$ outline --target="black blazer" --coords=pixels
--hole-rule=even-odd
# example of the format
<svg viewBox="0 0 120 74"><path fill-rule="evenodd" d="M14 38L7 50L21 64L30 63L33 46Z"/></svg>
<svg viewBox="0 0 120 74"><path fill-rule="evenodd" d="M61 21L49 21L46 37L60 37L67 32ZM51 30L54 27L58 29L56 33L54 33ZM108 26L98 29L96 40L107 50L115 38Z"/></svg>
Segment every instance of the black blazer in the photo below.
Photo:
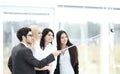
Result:
<svg viewBox="0 0 120 74"><path fill-rule="evenodd" d="M21 43L19 44L13 48L12 53L8 61L8 66L10 70L12 73L13 74L35 74L35 72L34 67L38 67L41 68L55 60L54 56L51 54L44 59L40 60L40 61L33 57L33 53L32 53L31 49L27 48L24 44Z"/></svg>

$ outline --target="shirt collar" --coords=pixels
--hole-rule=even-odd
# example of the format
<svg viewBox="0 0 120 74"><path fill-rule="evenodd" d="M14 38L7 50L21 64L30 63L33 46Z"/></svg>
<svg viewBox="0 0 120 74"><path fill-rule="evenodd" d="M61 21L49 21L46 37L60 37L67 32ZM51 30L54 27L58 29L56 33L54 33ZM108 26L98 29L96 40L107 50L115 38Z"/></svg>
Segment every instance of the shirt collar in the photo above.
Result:
<svg viewBox="0 0 120 74"><path fill-rule="evenodd" d="M26 44L22 42L20 43L24 44L27 48L28 47L27 44Z"/></svg>

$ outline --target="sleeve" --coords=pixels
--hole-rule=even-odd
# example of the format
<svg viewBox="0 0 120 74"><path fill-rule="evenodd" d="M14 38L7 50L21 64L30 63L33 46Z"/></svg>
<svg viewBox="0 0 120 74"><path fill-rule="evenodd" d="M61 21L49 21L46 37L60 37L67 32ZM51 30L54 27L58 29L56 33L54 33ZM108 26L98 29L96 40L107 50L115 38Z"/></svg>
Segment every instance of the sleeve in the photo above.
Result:
<svg viewBox="0 0 120 74"><path fill-rule="evenodd" d="M54 61L50 64L52 64L52 69L50 73L50 74L54 74L55 68L56 70L57 61L57 57L55 57L55 61ZM57 50L57 49L54 45L52 48L52 52Z"/></svg>
<svg viewBox="0 0 120 74"><path fill-rule="evenodd" d="M12 57L10 55L8 62L8 67L12 73Z"/></svg>
<svg viewBox="0 0 120 74"><path fill-rule="evenodd" d="M57 58L57 62L56 67L54 73L55 74L60 74L59 69L59 55Z"/></svg>
<svg viewBox="0 0 120 74"><path fill-rule="evenodd" d="M28 63L34 66L34 67L38 67L41 68L45 66L55 60L55 59L53 55L53 54L48 55L47 57L41 60L40 61L35 58L34 57L32 52L29 48L28 50L25 50L23 56L24 54L24 60Z"/></svg>
<svg viewBox="0 0 120 74"><path fill-rule="evenodd" d="M57 57L55 57L55 61L54 61L50 64L52 64L52 72L51 70L50 74L54 74L54 72L56 68L57 61Z"/></svg>
<svg viewBox="0 0 120 74"><path fill-rule="evenodd" d="M78 61L74 67L75 74L79 74L79 66L78 68L79 64Z"/></svg>

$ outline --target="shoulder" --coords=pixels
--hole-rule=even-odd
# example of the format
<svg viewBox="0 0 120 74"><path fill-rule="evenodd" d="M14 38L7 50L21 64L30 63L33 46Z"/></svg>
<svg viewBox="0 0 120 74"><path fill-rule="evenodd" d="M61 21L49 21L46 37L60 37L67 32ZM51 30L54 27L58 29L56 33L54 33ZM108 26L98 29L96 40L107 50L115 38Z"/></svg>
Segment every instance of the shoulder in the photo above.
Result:
<svg viewBox="0 0 120 74"><path fill-rule="evenodd" d="M72 46L71 49L77 49L77 47L76 46Z"/></svg>
<svg viewBox="0 0 120 74"><path fill-rule="evenodd" d="M25 44L19 44L19 46L18 47L20 52L22 53L26 53L27 52L32 53L32 50L24 45Z"/></svg>

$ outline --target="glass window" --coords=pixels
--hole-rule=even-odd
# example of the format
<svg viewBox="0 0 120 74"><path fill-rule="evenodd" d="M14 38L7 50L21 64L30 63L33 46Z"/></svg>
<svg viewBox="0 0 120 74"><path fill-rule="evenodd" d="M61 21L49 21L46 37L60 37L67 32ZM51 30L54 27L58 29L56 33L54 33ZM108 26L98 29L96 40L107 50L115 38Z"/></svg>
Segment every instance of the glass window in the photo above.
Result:
<svg viewBox="0 0 120 74"><path fill-rule="evenodd" d="M53 21L53 9L51 8L46 8L38 7L40 8L35 7L37 8L31 7L23 7L25 6L18 7L14 6L16 7L12 6L14 7L9 7L5 6L7 7L0 7L2 10L2 16L4 16L3 20L2 18L3 32L3 52L4 58L3 56L4 60L4 69L3 73L6 74L10 74L10 71L9 71L7 66L8 58L9 54L10 56L11 50L13 47L14 46L17 44L18 44L19 40L17 39L16 34L17 30L21 28L22 27L29 27L31 25L38 25L43 28L49 27L53 22L52 19ZM9 73L7 73L8 71Z"/></svg>

